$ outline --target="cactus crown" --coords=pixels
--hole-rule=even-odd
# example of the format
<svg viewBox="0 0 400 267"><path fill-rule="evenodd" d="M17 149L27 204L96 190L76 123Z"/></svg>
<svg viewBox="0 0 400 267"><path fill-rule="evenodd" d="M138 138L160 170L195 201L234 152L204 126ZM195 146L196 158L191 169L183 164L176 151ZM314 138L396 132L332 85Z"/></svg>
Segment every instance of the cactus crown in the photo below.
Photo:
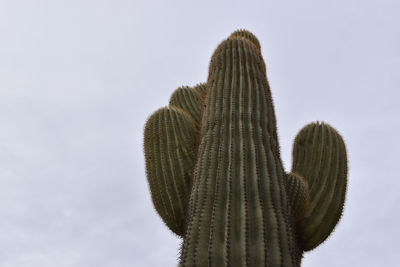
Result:
<svg viewBox="0 0 400 267"><path fill-rule="evenodd" d="M259 50L261 50L260 42L259 41L255 35L249 31L244 29L240 29L235 31L229 36L232 38L243 37L247 39L253 43L257 48Z"/></svg>

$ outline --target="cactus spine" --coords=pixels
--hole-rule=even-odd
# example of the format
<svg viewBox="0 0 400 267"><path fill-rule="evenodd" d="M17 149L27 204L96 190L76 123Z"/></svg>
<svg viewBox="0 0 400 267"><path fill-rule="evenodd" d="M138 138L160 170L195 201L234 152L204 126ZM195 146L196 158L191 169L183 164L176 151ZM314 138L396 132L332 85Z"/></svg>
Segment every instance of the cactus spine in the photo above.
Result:
<svg viewBox="0 0 400 267"><path fill-rule="evenodd" d="M179 266L300 266L303 251L312 249L325 240L340 218L344 202L347 174L346 153L343 141L338 132L326 124L310 124L300 131L294 142L292 173L285 174L280 157L273 103L258 40L253 34L243 29L235 32L218 46L211 59L208 81L193 88L187 87L178 88L171 97L170 107L158 111L151 116L145 126L145 152L147 173L155 207L168 226L176 233L184 236ZM153 117L161 118L159 113L163 113L162 119L154 122ZM180 120L169 119L176 115ZM175 188L181 188L183 193Z"/></svg>

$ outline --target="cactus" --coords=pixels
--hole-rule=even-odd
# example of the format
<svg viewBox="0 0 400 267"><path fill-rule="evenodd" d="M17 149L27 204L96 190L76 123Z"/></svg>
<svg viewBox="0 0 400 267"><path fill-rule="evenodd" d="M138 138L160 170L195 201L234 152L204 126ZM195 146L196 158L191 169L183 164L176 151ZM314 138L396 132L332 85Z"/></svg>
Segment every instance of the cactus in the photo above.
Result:
<svg viewBox="0 0 400 267"><path fill-rule="evenodd" d="M340 218L344 204L347 176L347 162L344 142L336 130L324 123L311 123L299 132L294 142L292 172L285 173L280 156L274 108L258 38L244 29L235 32L218 46L211 59L207 83L195 86L178 88L171 97L169 106L155 112L146 123L144 147L147 175L155 208L169 228L183 238L179 266L300 266L303 252L315 248L328 237Z"/></svg>

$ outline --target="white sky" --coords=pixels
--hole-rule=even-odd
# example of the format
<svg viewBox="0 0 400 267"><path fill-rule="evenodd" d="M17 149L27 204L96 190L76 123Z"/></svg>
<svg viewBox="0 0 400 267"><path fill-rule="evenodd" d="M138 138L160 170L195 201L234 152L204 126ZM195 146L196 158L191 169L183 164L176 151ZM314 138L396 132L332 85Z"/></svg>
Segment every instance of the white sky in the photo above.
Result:
<svg viewBox="0 0 400 267"><path fill-rule="evenodd" d="M144 172L142 145L143 126L147 117L156 109L167 104L171 92L180 85L191 85L206 81L210 56L218 44L237 28L245 28L253 32L260 40L275 104L282 154L286 169L290 169L292 140L300 128L311 121L323 120L337 128L347 143L350 163L349 182L345 211L341 221L329 240L312 252L304 254L303 267L333 266L399 266L400 214L398 204L400 200L400 176L397 168L400 152L399 132L400 128L399 82L400 72L400 2L395 0L275 1L145 1L100 0L38 1L0 0L0 267L89 267L176 266L180 241L165 227L153 208Z"/></svg>

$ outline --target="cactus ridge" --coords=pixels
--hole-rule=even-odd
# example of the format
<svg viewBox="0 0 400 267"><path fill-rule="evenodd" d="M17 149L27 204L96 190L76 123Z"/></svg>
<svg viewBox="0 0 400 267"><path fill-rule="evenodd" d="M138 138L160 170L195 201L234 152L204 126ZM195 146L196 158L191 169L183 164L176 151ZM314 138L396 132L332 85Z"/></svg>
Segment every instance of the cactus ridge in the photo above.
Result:
<svg viewBox="0 0 400 267"><path fill-rule="evenodd" d="M201 140L194 175L194 180L190 203L189 219L182 249L181 266L260 266L264 265L279 266L298 266L300 259L300 253L297 249L295 235L289 214L286 210L289 205L285 188L283 167L270 145L275 142L271 124L275 122L269 95L266 77L257 63L260 59L255 44L243 38L226 39L216 51L210 65L211 70L207 85L208 89L203 116ZM261 143L261 148L255 145Z"/></svg>
<svg viewBox="0 0 400 267"><path fill-rule="evenodd" d="M325 240L333 230L341 216L344 204L347 180L347 159L345 145L343 139L335 129L327 124L317 122L305 126L298 134L295 139L293 150L293 159L292 172L296 172L305 178L309 185L310 189L310 204L303 219L298 224L298 228L303 248L306 251L313 249Z"/></svg>
<svg viewBox="0 0 400 267"><path fill-rule="evenodd" d="M196 140L194 125L191 119L181 110L171 107L166 107L160 109L153 113L147 121L144 132L144 150L146 161L146 169L149 185L151 190L153 203L158 213L169 228L178 235L183 235L188 201L192 182L192 172L195 160Z"/></svg>

